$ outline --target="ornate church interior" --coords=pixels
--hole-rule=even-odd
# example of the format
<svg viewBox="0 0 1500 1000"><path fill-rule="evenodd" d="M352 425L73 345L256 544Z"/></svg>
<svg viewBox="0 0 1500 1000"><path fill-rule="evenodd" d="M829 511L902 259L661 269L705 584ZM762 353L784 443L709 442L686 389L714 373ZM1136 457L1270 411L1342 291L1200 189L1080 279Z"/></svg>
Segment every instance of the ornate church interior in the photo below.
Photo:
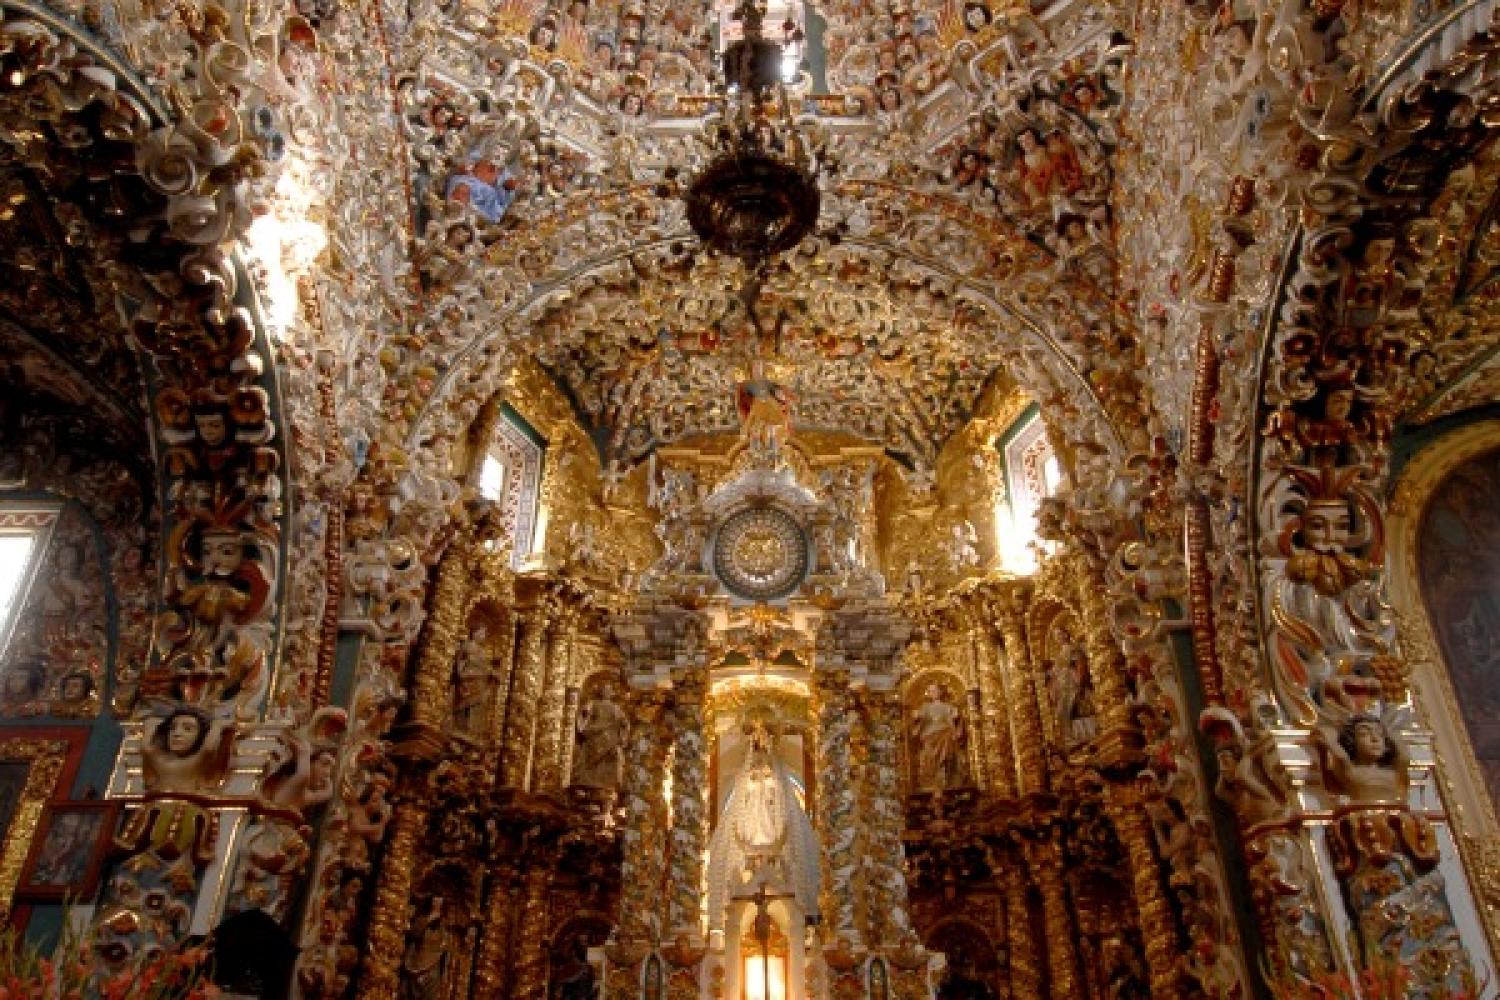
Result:
<svg viewBox="0 0 1500 1000"><path fill-rule="evenodd" d="M1500 2L1483 0L0 0L0 914L0 993L7 997L618 1000L1476 1000L1500 994Z"/></svg>

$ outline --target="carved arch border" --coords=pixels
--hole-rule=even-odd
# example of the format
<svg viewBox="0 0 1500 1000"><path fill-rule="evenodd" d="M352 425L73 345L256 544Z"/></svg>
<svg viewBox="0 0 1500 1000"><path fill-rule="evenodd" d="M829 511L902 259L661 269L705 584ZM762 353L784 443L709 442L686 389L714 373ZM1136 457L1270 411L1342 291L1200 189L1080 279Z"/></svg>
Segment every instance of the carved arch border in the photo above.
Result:
<svg viewBox="0 0 1500 1000"><path fill-rule="evenodd" d="M1477 910L1493 952L1500 955L1500 813L1485 785L1460 707L1421 589L1417 561L1421 526L1431 499L1453 471L1469 460L1500 449L1500 417L1451 430L1419 450L1401 470L1392 488L1387 520L1388 580L1399 640L1409 667L1408 685L1421 717L1432 735L1438 788L1445 803L1463 864L1475 888Z"/></svg>

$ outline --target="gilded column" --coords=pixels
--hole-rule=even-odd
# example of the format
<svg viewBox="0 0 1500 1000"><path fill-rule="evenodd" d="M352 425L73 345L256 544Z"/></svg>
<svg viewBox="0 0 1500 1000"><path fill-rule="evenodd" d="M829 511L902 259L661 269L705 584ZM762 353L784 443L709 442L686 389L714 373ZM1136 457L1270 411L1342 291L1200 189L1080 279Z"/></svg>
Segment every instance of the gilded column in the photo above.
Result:
<svg viewBox="0 0 1500 1000"><path fill-rule="evenodd" d="M397 1000L402 959L411 918L413 879L419 840L427 827L428 813L426 807L408 800L397 806L390 825L366 936L367 947L362 967L359 995L368 1000Z"/></svg>
<svg viewBox="0 0 1500 1000"><path fill-rule="evenodd" d="M371 911L361 985L361 996L382 1000L396 995L405 940L410 925L413 879L419 840L428 825L429 807L408 793L394 809ZM448 721L452 664L456 656L473 577L469 571L473 534L463 527L440 564L434 585L432 606L422 636L412 683L411 714L415 729L441 732Z"/></svg>
<svg viewBox="0 0 1500 1000"><path fill-rule="evenodd" d="M501 760L501 782L504 786L521 789L529 787L534 735L536 726L538 702L543 685L551 617L553 612L552 602L545 597L523 617L510 698L506 717L504 751Z"/></svg>
<svg viewBox="0 0 1500 1000"><path fill-rule="evenodd" d="M1085 556L1076 554L1067 567L1072 576L1079 604L1084 618L1085 644L1091 681L1096 695L1096 702L1106 730L1118 738L1124 737L1136 728L1130 713L1129 693L1124 680L1122 651L1111 630L1109 611L1105 603L1106 584Z"/></svg>
<svg viewBox="0 0 1500 1000"><path fill-rule="evenodd" d="M506 715L515 674L518 647L517 632L520 620L513 607L506 610L503 626L499 631L500 640L495 651L496 682L490 717L486 731L488 735L487 744L492 747L503 747Z"/></svg>
<svg viewBox="0 0 1500 1000"><path fill-rule="evenodd" d="M513 939L513 925L516 907L516 871L511 866L494 869L484 906L484 924L475 963L473 980L475 995L481 997L498 997L506 995L508 990L507 975Z"/></svg>
<svg viewBox="0 0 1500 1000"><path fill-rule="evenodd" d="M436 573L430 611L423 630L412 679L411 716L414 725L446 728L451 707L452 672L462 635L464 620L474 582L471 567L473 537L469 528L463 528L447 551Z"/></svg>
<svg viewBox="0 0 1500 1000"><path fill-rule="evenodd" d="M855 948L861 942L856 917L854 877L859 863L858 839L859 831L856 779L851 754L851 725L853 713L846 674L830 669L814 673L819 724L817 805L824 866L822 905L824 924L823 938L830 942L842 940Z"/></svg>
<svg viewBox="0 0 1500 1000"><path fill-rule="evenodd" d="M1017 789L1021 796L1046 791L1046 773L1042 753L1044 747L1042 724L1034 683L1034 673L1025 637L1024 620L1026 591L1016 586L1002 592L995 603L1007 661L1004 670L1007 705L1011 708L1017 773Z"/></svg>
<svg viewBox="0 0 1500 1000"><path fill-rule="evenodd" d="M671 849L669 863L666 933L670 939L683 934L689 942L700 942L702 935L701 918L704 896L704 857L708 837L707 810L708 766L705 724L708 672L701 666L692 666L674 677L672 719L675 738L672 771L673 784Z"/></svg>
<svg viewBox="0 0 1500 1000"><path fill-rule="evenodd" d="M534 759L531 787L538 791L551 791L561 789L566 783L561 767L563 733L566 711L566 693L570 685L578 619L577 609L569 606L555 624L548 654L537 719L533 753Z"/></svg>
<svg viewBox="0 0 1500 1000"><path fill-rule="evenodd" d="M985 724L985 752L989 760L989 773L994 794L1007 798L1017 797L1017 768L1012 740L1011 723L1001 675L998 665L992 632L988 627L979 626L972 629L975 657L975 668L980 688L983 717Z"/></svg>
<svg viewBox="0 0 1500 1000"><path fill-rule="evenodd" d="M1007 948L1009 956L1009 977L1012 1000L1042 1000L1042 977L1026 894L1027 885L1017 858L1007 858L1003 862L998 874L1004 896Z"/></svg>
<svg viewBox="0 0 1500 1000"><path fill-rule="evenodd" d="M521 903L517 918L514 970L514 988L511 995L517 1000L544 1000L546 993L546 945L549 939L547 900L554 860L547 857L533 857L522 878Z"/></svg>
<svg viewBox="0 0 1500 1000"><path fill-rule="evenodd" d="M1182 987L1178 957L1176 928L1171 907L1162 888L1161 865L1153 846L1154 832L1142 797L1131 786L1110 787L1108 803L1111 808L1111 819L1127 857L1151 983L1151 997L1171 1000L1181 995Z"/></svg>
<svg viewBox="0 0 1500 1000"><path fill-rule="evenodd" d="M1078 973L1078 961L1075 949L1076 933L1069 911L1063 876L1061 847L1053 840L1027 843L1026 856L1041 898L1046 937L1046 953L1049 976L1050 996L1055 1000L1074 1000L1081 995L1082 986Z"/></svg>

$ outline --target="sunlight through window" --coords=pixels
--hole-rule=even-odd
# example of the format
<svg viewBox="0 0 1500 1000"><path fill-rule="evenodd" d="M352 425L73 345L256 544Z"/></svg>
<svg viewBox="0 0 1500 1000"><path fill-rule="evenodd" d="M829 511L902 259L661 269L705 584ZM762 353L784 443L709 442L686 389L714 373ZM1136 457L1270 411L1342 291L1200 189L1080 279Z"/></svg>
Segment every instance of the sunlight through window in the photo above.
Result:
<svg viewBox="0 0 1500 1000"><path fill-rule="evenodd" d="M26 584L35 552L38 534L34 532L0 534L0 651L7 644L13 626L15 617L24 601Z"/></svg>

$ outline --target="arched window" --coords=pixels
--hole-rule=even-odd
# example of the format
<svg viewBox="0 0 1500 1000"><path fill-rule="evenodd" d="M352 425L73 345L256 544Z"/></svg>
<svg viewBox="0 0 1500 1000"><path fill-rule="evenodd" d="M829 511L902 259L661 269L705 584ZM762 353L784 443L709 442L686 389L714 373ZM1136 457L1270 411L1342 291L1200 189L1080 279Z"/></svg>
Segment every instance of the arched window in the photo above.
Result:
<svg viewBox="0 0 1500 1000"><path fill-rule="evenodd" d="M1036 516L1041 500L1055 493L1061 482L1061 467L1047 437L1038 409L1032 406L999 439L1005 483L1004 495L999 499L996 520L997 543L1002 568L1012 573L1029 574L1037 569L1037 548L1042 544L1036 535Z"/></svg>
<svg viewBox="0 0 1500 1000"><path fill-rule="evenodd" d="M0 660L3 660L20 611L25 605L30 586L58 514L55 508L20 505L0 505Z"/></svg>
<svg viewBox="0 0 1500 1000"><path fill-rule="evenodd" d="M540 547L537 525L545 441L523 417L508 405L502 404L488 441L476 464L475 486L481 495L497 504L512 547L512 565L519 569Z"/></svg>

